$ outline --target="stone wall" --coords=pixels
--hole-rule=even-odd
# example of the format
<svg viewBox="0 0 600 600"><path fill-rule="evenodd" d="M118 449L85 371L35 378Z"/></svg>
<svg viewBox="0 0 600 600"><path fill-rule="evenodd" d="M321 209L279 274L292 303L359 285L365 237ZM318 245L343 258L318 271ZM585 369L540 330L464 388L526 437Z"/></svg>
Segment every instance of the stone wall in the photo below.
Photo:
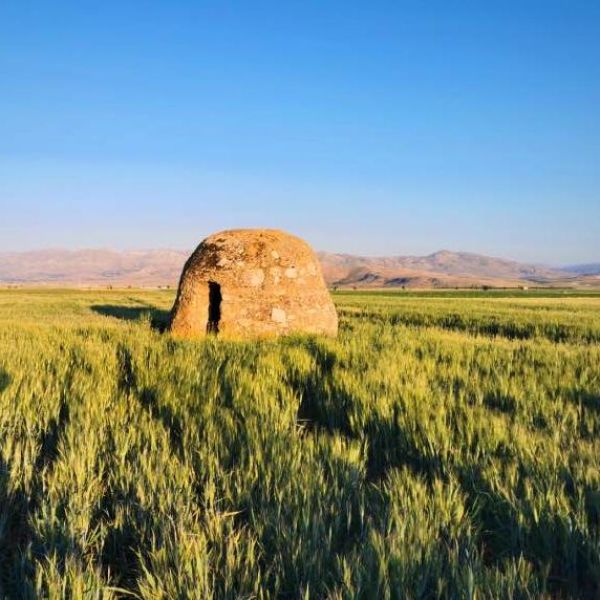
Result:
<svg viewBox="0 0 600 600"><path fill-rule="evenodd" d="M171 331L175 336L198 337L206 335L209 311L209 282L220 285L221 298L218 334L227 337L250 337L278 335L297 332L337 335L337 315L329 293L324 282L318 260L311 248L300 239L280 230L233 230L214 234L202 242L185 265L172 315Z"/></svg>

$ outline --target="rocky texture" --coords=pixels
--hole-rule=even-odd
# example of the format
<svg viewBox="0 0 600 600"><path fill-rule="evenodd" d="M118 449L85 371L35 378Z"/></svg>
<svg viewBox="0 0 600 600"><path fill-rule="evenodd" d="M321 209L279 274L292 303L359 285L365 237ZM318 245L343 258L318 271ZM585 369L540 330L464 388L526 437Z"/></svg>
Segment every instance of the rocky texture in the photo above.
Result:
<svg viewBox="0 0 600 600"><path fill-rule="evenodd" d="M200 337L212 332L224 337L259 337L301 332L336 335L338 323L336 311L324 281L318 259L310 247L302 240L279 230L253 229L242 229L221 232L210 236L201 243L184 266L172 315L171 332L178 337Z"/></svg>

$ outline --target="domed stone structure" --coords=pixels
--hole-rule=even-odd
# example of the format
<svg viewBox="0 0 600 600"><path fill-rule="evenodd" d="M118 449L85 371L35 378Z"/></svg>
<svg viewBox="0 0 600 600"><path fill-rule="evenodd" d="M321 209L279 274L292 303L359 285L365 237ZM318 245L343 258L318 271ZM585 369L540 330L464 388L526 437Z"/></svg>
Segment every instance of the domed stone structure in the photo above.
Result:
<svg viewBox="0 0 600 600"><path fill-rule="evenodd" d="M220 232L210 236L201 243L185 264L171 316L171 332L177 337L199 337L212 333L220 336L243 338L279 335L300 332L337 335L338 322L336 310L325 284L317 257L307 243L296 237L278 230L258 229L240 229Z"/></svg>

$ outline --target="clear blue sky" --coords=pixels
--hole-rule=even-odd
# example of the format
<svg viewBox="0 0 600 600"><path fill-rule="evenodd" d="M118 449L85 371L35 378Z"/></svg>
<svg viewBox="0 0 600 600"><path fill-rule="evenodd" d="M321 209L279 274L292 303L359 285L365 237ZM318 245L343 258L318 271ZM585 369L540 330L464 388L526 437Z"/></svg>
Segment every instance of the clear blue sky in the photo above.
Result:
<svg viewBox="0 0 600 600"><path fill-rule="evenodd" d="M214 230L237 226L282 227L307 238L319 249L368 254L425 254L443 247L555 264L600 260L600 4L599 0L346 2L78 1L0 1L0 251L47 247L190 248Z"/></svg>

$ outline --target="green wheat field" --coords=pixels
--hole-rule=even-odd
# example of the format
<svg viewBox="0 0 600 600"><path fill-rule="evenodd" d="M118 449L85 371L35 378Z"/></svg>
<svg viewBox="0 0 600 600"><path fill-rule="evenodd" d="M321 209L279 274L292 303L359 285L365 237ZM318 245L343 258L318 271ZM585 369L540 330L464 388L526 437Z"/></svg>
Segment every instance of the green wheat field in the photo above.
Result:
<svg viewBox="0 0 600 600"><path fill-rule="evenodd" d="M176 341L163 331L173 299L173 291L72 291L50 290L0 290L0 598L288 599L497 598L600 598L600 294L569 292L335 293L340 318L340 338L296 337L260 342Z"/></svg>

